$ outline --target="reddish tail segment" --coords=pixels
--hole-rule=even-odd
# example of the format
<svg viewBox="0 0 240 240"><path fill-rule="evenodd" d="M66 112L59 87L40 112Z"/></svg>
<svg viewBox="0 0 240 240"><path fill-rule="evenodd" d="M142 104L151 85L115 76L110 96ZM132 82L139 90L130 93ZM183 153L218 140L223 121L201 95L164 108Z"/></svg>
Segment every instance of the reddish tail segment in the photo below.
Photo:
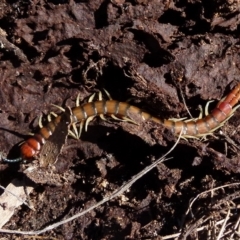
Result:
<svg viewBox="0 0 240 240"><path fill-rule="evenodd" d="M204 136L212 132L219 127L232 115L235 110L233 107L239 102L240 96L240 82L224 99L220 101L214 110L208 115L202 119L178 121L162 119L154 117L148 113L142 111L142 110L127 103L111 100L104 100L86 103L84 105L72 108L71 113L71 124L86 121L90 118L101 115L115 116L122 119L126 119L130 120L130 115L135 114L139 115L144 121L150 120L163 125L177 135L183 130L182 137L197 137ZM54 132L57 126L62 119L63 113L50 122L45 126L36 134L21 145L21 157L16 159L3 159L7 162L17 162L23 160L29 160L36 156L41 151L41 147Z"/></svg>

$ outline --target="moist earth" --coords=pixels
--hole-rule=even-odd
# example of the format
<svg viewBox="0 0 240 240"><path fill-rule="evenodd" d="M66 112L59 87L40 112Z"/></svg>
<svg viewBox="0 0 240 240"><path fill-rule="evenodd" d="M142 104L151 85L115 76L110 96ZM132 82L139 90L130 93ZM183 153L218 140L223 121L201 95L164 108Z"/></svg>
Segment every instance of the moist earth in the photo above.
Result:
<svg viewBox="0 0 240 240"><path fill-rule="evenodd" d="M0 4L0 80L0 154L10 158L19 157L19 143L27 139L30 132L38 132L39 115L43 115L43 125L47 120L47 115L53 111L59 114L59 110L50 104L66 107L74 107L79 92L81 101L85 103L92 94L106 89L113 99L129 103L160 118L199 118L199 106L205 107L208 101L216 100L209 105L209 111L214 108L219 100L223 99L239 81L240 72L239 43L239 1L208 0L204 1L150 0L117 0L61 1L27 0L13 1L2 0ZM229 207L235 209L229 220L229 225L234 226L239 216L239 173L240 111L236 110L232 118L212 134L203 139L196 138L182 139L169 155L170 159L160 164L141 178L119 197L111 200L83 216L42 234L42 238L50 239L206 239L213 223L224 220ZM105 121L98 118L89 123L87 132L83 131L80 140L68 137L62 146L57 162L46 168L38 167L34 174L26 174L26 164L0 164L0 184L5 187L14 179L24 179L26 185L33 185L34 189L29 197L33 210L24 205L15 210L13 217L5 224L4 229L28 231L40 230L49 225L69 217L91 206L110 194L144 168L163 155L173 146L177 139L170 131L155 123L138 121L139 125L119 121L109 118ZM25 239L25 235L0 233L2 239ZM189 210L190 201L199 196Z"/></svg>

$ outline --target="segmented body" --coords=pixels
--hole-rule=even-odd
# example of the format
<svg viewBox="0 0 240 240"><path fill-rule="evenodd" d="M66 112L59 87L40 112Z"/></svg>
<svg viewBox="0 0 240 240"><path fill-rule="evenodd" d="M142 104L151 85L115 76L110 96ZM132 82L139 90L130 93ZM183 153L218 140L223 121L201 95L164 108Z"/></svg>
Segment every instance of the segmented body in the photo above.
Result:
<svg viewBox="0 0 240 240"><path fill-rule="evenodd" d="M212 112L203 118L186 120L183 121L169 120L157 118L148 113L143 111L139 108L131 105L129 103L121 102L114 100L101 100L93 102L89 102L80 106L75 107L71 109L71 118L71 124L88 121L88 119L92 119L96 116L101 116L105 115L114 116L127 121L131 120L130 115L135 114L141 117L145 121L150 120L163 125L177 135L182 131L182 137L198 137L207 135L219 127L231 116L234 111L233 107L239 102L240 96L240 82L225 98L221 100ZM41 149L41 147L53 133L65 113L63 113L52 120L37 133L26 141L21 146L21 157L17 159L5 159L5 161L12 162L20 161L22 159L27 160L31 159L37 155Z"/></svg>
<svg viewBox="0 0 240 240"><path fill-rule="evenodd" d="M210 133L218 127L232 114L233 108L238 102L240 98L240 82L229 94L226 98L219 102L215 109L209 114L205 117L201 119L180 121L163 119L155 117L137 107L133 106L128 103L124 102L120 102L115 100L111 100L91 102L78 107L72 108L72 122L80 122L92 116L102 115L113 115L119 118L128 117L133 114L139 114L144 121L151 120L155 122L163 125L167 128L171 130L174 134L178 135L183 128L182 136L189 137L194 136L198 137L203 136Z"/></svg>
<svg viewBox="0 0 240 240"><path fill-rule="evenodd" d="M45 144L46 140L52 135L55 130L56 126L58 125L61 120L61 116L62 115L58 116L51 121L47 123L44 127L40 129L38 133L34 134L34 136L26 140L21 146L21 152L23 156L27 159L31 158L39 153L41 149L41 146Z"/></svg>

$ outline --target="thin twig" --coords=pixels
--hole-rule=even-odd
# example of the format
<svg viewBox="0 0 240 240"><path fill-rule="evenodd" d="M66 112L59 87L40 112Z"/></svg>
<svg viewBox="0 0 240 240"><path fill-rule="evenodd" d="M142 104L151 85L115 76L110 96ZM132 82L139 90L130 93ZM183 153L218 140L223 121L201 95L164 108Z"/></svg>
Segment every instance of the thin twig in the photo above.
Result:
<svg viewBox="0 0 240 240"><path fill-rule="evenodd" d="M240 182L236 182L238 183L233 183L224 185L208 190L205 191L198 194L191 202L185 214L186 217L187 215L190 211L192 208L192 206L194 203L200 196L210 192L215 191L222 188L230 187L240 185Z"/></svg>
<svg viewBox="0 0 240 240"><path fill-rule="evenodd" d="M119 188L112 193L111 195L107 196L97 203L83 211L76 214L64 220L58 222L54 224L50 225L45 228L41 230L33 231L20 231L16 230L0 229L0 232L27 235L38 235L50 230L54 229L62 225L82 216L87 213L95 209L99 206L111 200L112 199L117 197L121 195L127 190L139 179L155 167L160 163L167 160L169 160L165 157L172 152L177 145L181 137L182 133L182 130L176 142L170 150L160 158L145 168L140 172L132 177L130 180L125 183Z"/></svg>
<svg viewBox="0 0 240 240"><path fill-rule="evenodd" d="M21 203L25 205L31 209L32 209L26 201L15 194L13 192L9 191L4 187L0 185L0 189L4 190L6 192L14 196L14 198L15 196L17 200L21 202Z"/></svg>
<svg viewBox="0 0 240 240"><path fill-rule="evenodd" d="M27 57L20 48L19 48L15 45L8 41L7 37L7 33L2 29L0 27L0 48L4 48L10 51L14 52L15 55L18 56L21 61L25 62L29 62Z"/></svg>
<svg viewBox="0 0 240 240"><path fill-rule="evenodd" d="M235 232L239 226L240 220L240 214L239 216L234 227L234 231L235 230L232 234L231 233L230 240L232 240Z"/></svg>
<svg viewBox="0 0 240 240"><path fill-rule="evenodd" d="M222 238L223 233L226 228L226 224L229 218L230 213L230 209L228 209L228 211L223 223L218 235L216 239L216 240L220 240L221 236Z"/></svg>

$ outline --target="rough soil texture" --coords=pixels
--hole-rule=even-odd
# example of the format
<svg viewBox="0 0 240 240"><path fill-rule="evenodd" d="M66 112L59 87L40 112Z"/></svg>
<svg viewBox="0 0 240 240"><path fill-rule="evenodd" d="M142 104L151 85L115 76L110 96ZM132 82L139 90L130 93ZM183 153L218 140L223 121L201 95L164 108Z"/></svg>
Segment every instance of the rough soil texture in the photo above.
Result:
<svg viewBox="0 0 240 240"><path fill-rule="evenodd" d="M114 99L129 102L157 116L165 118L176 118L189 117L186 106L195 118L199 115L198 105L204 106L209 100L220 100L238 83L240 74L239 26L240 2L236 1L207 0L203 1L178 0L117 0L59 1L55 0L11 1L3 0L0 4L0 74L0 151L9 157L18 157L19 142L27 138L28 133L37 131L39 116L56 110L51 104L73 107L79 92L82 100L105 87ZM185 215L191 199L204 191L227 184L238 182L240 169L239 154L240 133L239 124L240 111L237 110L232 118L219 130L205 141L197 139L182 140L170 155L171 159L151 171L134 184L123 196L112 200L84 216L43 234L48 239L155 239L180 232L179 239L206 239L209 230L196 231L202 221L211 218L214 223L225 218L224 211L228 211L229 201L235 208L232 223L239 217L239 204L240 186L226 188L201 196L195 203L190 214ZM80 141L68 138L54 167L57 181L51 181L51 177L41 169L39 173L40 182L35 182L35 187L29 198L36 211L22 205L3 228L29 231L41 229L85 209L110 194L155 159L159 158L171 148L176 139L169 131L151 122L138 126L109 119L107 122L97 119L90 123L87 132L83 132ZM15 178L28 178L24 173L24 164L6 164L0 163L0 184L5 187ZM0 237L24 239L22 235L13 235L0 233ZM217 104L210 104L210 110Z"/></svg>

